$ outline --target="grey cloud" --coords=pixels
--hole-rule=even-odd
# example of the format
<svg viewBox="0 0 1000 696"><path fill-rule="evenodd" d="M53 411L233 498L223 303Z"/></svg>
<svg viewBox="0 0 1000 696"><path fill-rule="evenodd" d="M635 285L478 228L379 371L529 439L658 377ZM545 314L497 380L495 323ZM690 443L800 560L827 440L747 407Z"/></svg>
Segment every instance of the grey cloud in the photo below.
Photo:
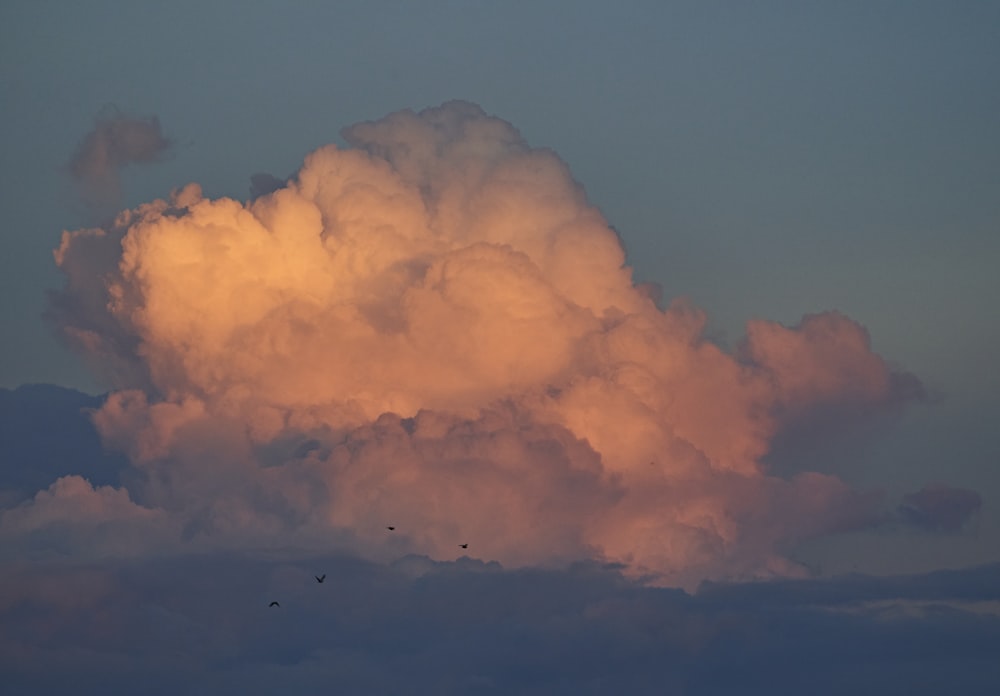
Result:
<svg viewBox="0 0 1000 696"><path fill-rule="evenodd" d="M910 525L927 531L958 532L963 529L975 513L979 511L982 505L982 497L976 492L968 489L956 488L943 484L928 484L918 491L905 496L898 508L898 512L903 521Z"/></svg>
<svg viewBox="0 0 1000 696"><path fill-rule="evenodd" d="M129 115L112 106L105 109L97 116L93 129L84 137L68 162L68 170L72 177L81 184L84 196L90 204L98 207L117 204L120 195L119 170L128 165L149 163L157 160L171 149L172 142L164 133L157 116L141 117Z"/></svg>
<svg viewBox="0 0 1000 696"><path fill-rule="evenodd" d="M754 583L727 583L707 581L700 586L697 595L703 601L724 606L838 607L850 604L892 601L939 602L948 601L975 602L1000 601L1000 564L989 564L962 570L939 570L928 573L882 577L859 574L853 574L827 579L778 580Z"/></svg>
<svg viewBox="0 0 1000 696"><path fill-rule="evenodd" d="M814 693L990 693L1000 686L1000 676L992 665L1000 643L1000 619L961 602L996 598L1000 566L894 578L859 577L709 586L694 594L644 586L624 578L616 568L585 562L562 569L507 570L471 559L445 563L411 556L392 567L347 556L302 556L290 552L285 558L234 555L190 556L84 564L47 563L0 568L5 594L0 610L4 628L0 666L14 690L62 694L72 683L78 693L129 690L140 680L155 693L266 693L331 689L344 693L466 694L471 693L566 694L629 693L633 694ZM920 604L920 612L889 612L884 606ZM322 586L311 578L320 571L328 574ZM280 610L266 607L277 598Z"/></svg>

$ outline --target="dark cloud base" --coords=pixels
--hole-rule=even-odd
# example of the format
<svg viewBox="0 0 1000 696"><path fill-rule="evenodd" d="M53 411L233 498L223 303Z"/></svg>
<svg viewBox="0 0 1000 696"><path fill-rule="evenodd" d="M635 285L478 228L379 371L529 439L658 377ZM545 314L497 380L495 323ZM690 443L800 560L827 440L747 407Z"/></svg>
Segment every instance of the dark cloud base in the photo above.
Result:
<svg viewBox="0 0 1000 696"><path fill-rule="evenodd" d="M0 668L4 694L252 694L333 692L347 694L831 694L992 694L1000 692L1000 673L994 663L1000 647L1000 564L892 578L857 575L820 579L738 583L703 583L697 592L647 587L622 575L620 567L589 562L558 569L503 569L499 564L463 557L451 562L410 555L388 564L294 548L257 553L167 554L149 548L138 557L84 560L87 550L64 550L54 541L32 537L31 553L8 548L0 561ZM62 476L79 474L100 485L120 485L130 470L124 458L104 451L87 414L104 399L44 384L0 391L5 457L0 476L8 509ZM954 489L936 488L932 502L963 497ZM933 513L927 494L909 501ZM88 534L114 536L113 529L97 527ZM68 538L68 530L55 529L50 534Z"/></svg>
<svg viewBox="0 0 1000 696"><path fill-rule="evenodd" d="M89 411L101 407L105 398L53 385L36 384L21 386L14 390L0 389L0 440L3 456L0 460L0 489L8 502L23 500L46 488L59 477L76 474L85 476L93 485L119 485L121 472L128 464L123 455L106 451L88 415Z"/></svg>
<svg viewBox="0 0 1000 696"><path fill-rule="evenodd" d="M620 567L585 562L565 568L503 569L499 564L463 557L450 562L409 555L389 564L292 548L256 554L210 553L200 555L141 551L141 557L85 559L86 549L61 557L58 543L32 537L31 552L0 555L0 672L4 694L252 694L333 692L347 694L831 694L1000 694L1000 564L911 576L879 577L856 575L824 579L702 584L697 592L647 587L622 575ZM87 414L105 399L45 384L0 391L5 459L0 469L1 508L12 508L62 476L81 475L97 485L120 486L131 473L125 458L105 451ZM938 509L967 513L963 491L938 486L906 499L929 520ZM96 527L88 534L113 536L112 530Z"/></svg>
<svg viewBox="0 0 1000 696"><path fill-rule="evenodd" d="M1000 651L1000 565L915 576L883 578L856 576L832 579L704 586L698 593L644 587L623 578L615 568L586 563L559 570L509 570L467 558L445 563L412 556L386 566L339 555L289 561L241 556L190 556L137 561L9 565L2 570L0 666L10 693L125 693L138 687L146 694L249 694L331 692L355 694L720 694L739 693L884 694L997 693L1000 682L994 659ZM312 578L317 572L329 576L322 585ZM979 610L993 602L994 614Z"/></svg>

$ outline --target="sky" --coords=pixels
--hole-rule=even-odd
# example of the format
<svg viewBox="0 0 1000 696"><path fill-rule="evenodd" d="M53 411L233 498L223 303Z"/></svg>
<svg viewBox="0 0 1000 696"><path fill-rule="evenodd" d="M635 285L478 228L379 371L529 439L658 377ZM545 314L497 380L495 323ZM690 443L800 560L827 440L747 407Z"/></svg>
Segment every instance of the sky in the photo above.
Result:
<svg viewBox="0 0 1000 696"><path fill-rule="evenodd" d="M107 692L145 679L167 693L259 693L333 685L354 693L689 693L769 692L994 693L1000 677L991 660L1000 645L1000 448L995 297L1000 297L1000 143L995 124L1000 108L1000 5L984 2L677 2L551 2L4 3L0 11L0 322L0 588L2 667L21 693Z"/></svg>

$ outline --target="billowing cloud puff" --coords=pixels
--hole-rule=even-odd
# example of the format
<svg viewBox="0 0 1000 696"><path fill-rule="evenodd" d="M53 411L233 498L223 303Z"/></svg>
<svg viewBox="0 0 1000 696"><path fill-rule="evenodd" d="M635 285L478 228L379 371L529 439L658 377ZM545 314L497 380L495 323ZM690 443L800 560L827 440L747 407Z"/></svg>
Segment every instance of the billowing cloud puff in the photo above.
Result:
<svg viewBox="0 0 1000 696"><path fill-rule="evenodd" d="M119 170L128 165L148 163L156 160L169 150L171 142L164 134L157 117L153 116L144 118L127 115L114 107L108 107L97 116L94 127L82 140L68 163L69 172L81 186L84 196L91 205L101 207L118 203L120 196Z"/></svg>
<svg viewBox="0 0 1000 696"><path fill-rule="evenodd" d="M129 453L139 474L128 487L135 502L180 519L181 544L349 544L373 554L412 552L451 558L464 541L482 557L520 565L594 556L670 582L692 582L703 577L796 573L782 552L804 538L869 524L881 514L879 496L854 491L834 476L805 472L786 479L769 474L761 460L780 431L829 407L874 414L916 395L913 378L895 373L872 351L864 328L836 312L807 316L797 328L752 321L743 347L730 355L703 337L703 313L679 299L662 311L633 280L618 237L554 152L531 148L511 125L468 103L454 102L418 113L406 111L344 130L347 149L327 145L309 155L300 171L281 187L256 186L253 200L207 199L193 183L171 196L122 213L106 228L66 232L55 258L68 283L53 299L52 314L67 337L117 390L94 418L107 443Z"/></svg>
<svg viewBox="0 0 1000 696"><path fill-rule="evenodd" d="M71 475L57 479L47 490L38 492L33 500L0 512L0 535L7 560L26 557L40 551L42 556L51 554L81 556L129 555L154 549L162 544L164 535L159 532L167 522L161 511L144 508L133 503L126 489L107 486L94 487L81 476Z"/></svg>

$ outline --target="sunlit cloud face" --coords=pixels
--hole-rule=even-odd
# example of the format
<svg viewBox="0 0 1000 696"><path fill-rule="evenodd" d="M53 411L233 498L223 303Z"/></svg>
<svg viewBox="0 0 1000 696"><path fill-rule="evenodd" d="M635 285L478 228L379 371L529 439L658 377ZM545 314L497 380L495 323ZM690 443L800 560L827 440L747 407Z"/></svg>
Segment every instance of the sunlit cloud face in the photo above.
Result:
<svg viewBox="0 0 1000 696"><path fill-rule="evenodd" d="M413 551L451 559L467 541L470 553L509 564L541 564L594 556L670 583L737 575L784 575L799 572L782 551L805 538L872 524L882 516L879 496L853 490L834 476L805 472L786 480L769 474L761 461L781 429L826 410L878 413L917 395L913 378L895 373L871 349L865 328L836 312L808 316L795 328L754 320L738 353L730 354L703 338L704 315L683 300L658 309L647 287L634 285L618 237L554 152L530 148L513 126L468 103L454 102L418 113L406 111L345 129L346 150L329 145L312 153L288 183L258 181L251 202L205 198L197 184L119 215L112 226L65 233L55 259L68 279L52 310L65 335L117 390L93 417L107 443L129 453L137 472L123 503L158 510L175 522L178 544L348 546L378 557Z"/></svg>

